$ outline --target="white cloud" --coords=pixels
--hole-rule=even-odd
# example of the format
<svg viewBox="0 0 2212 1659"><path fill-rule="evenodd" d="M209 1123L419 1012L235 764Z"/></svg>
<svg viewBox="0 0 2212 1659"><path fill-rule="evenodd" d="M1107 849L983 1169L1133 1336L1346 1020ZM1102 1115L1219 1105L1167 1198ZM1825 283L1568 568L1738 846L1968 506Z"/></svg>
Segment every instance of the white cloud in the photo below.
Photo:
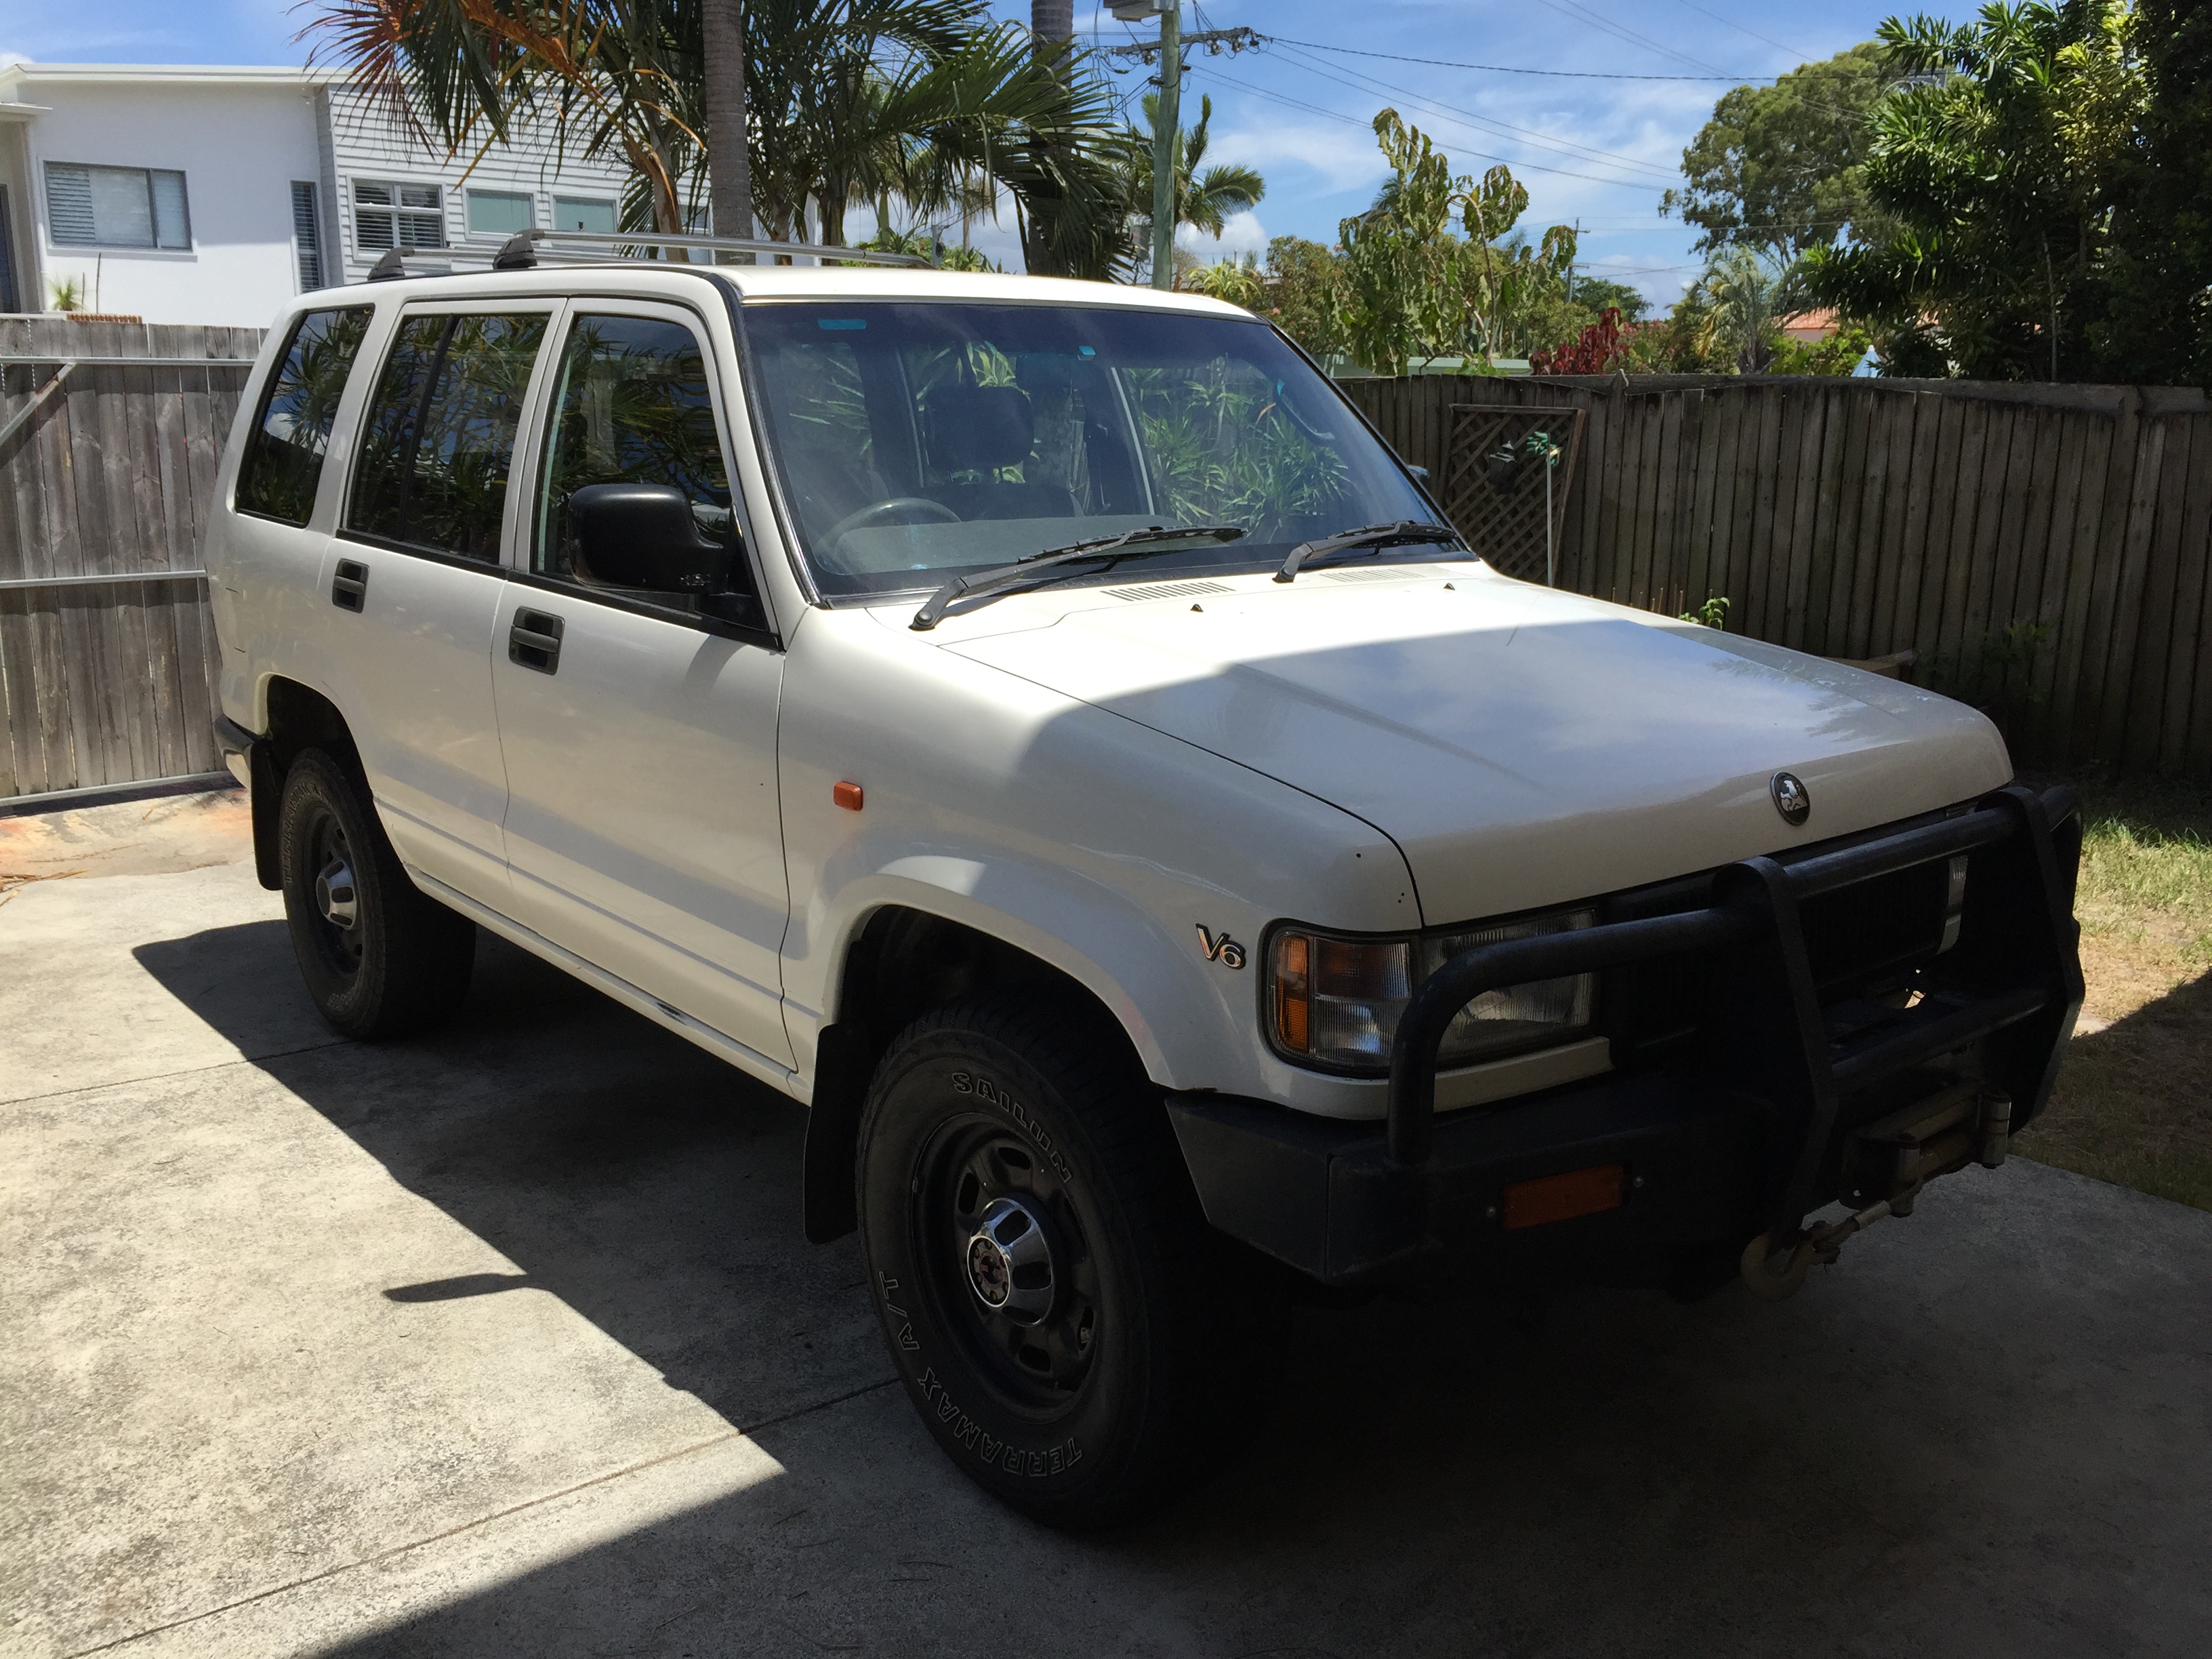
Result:
<svg viewBox="0 0 2212 1659"><path fill-rule="evenodd" d="M1255 212L1248 210L1228 216L1218 240L1188 224L1178 227L1177 245L1206 262L1226 258L1240 258L1247 252L1264 256L1269 235Z"/></svg>
<svg viewBox="0 0 2212 1659"><path fill-rule="evenodd" d="M1356 126L1320 123L1298 125L1267 123L1212 132L1206 161L1237 162L1254 167L1273 186L1283 163L1320 173L1325 194L1371 187L1387 170L1371 134Z"/></svg>

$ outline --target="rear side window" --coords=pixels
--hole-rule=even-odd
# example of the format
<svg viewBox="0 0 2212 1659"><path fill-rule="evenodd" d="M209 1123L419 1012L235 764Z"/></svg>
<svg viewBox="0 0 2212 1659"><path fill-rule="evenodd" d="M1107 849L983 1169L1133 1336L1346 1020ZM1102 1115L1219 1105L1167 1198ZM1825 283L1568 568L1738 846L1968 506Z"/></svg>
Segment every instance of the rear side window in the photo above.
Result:
<svg viewBox="0 0 2212 1659"><path fill-rule="evenodd" d="M385 541L471 558L495 561L508 477L524 396L549 321L544 313L417 315L403 319L371 400L362 432L347 527Z"/></svg>
<svg viewBox="0 0 2212 1659"><path fill-rule="evenodd" d="M298 322L270 385L242 459L235 496L237 510L303 526L311 514L333 422L347 380L371 316L369 307L352 307L307 313Z"/></svg>

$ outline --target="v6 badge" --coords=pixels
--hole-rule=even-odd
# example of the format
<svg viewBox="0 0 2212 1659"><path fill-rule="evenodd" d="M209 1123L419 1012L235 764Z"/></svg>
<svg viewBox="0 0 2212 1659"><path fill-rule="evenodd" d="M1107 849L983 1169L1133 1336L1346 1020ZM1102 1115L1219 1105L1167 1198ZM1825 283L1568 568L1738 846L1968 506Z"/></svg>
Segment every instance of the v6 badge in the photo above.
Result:
<svg viewBox="0 0 2212 1659"><path fill-rule="evenodd" d="M1224 932L1218 936L1211 933L1206 926L1199 924L1197 927L1205 957L1210 961L1218 961L1231 969L1242 969L1247 965L1247 953L1244 946L1232 939Z"/></svg>

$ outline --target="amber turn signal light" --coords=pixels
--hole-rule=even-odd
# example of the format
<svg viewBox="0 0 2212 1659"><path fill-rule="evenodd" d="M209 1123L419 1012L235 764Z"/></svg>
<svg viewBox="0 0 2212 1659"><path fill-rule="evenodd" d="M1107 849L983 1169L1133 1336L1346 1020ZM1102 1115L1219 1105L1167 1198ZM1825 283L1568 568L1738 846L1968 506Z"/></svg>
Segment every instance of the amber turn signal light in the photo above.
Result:
<svg viewBox="0 0 2212 1659"><path fill-rule="evenodd" d="M862 810L864 797L860 785L848 781L839 781L833 787L833 799L836 806L855 811Z"/></svg>
<svg viewBox="0 0 2212 1659"><path fill-rule="evenodd" d="M1515 1183L1504 1188L1499 1210L1500 1224L1504 1231L1523 1229L1622 1207L1626 1194L1626 1166L1616 1163Z"/></svg>

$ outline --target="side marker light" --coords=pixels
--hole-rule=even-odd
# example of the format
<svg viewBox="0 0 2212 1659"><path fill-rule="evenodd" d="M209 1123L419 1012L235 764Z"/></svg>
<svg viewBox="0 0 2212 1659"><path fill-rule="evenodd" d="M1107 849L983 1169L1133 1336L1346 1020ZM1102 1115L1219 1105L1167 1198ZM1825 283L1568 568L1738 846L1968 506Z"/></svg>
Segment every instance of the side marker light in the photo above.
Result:
<svg viewBox="0 0 2212 1659"><path fill-rule="evenodd" d="M863 809L864 796L862 787L849 781L839 781L834 785L833 798L836 806L857 812Z"/></svg>

